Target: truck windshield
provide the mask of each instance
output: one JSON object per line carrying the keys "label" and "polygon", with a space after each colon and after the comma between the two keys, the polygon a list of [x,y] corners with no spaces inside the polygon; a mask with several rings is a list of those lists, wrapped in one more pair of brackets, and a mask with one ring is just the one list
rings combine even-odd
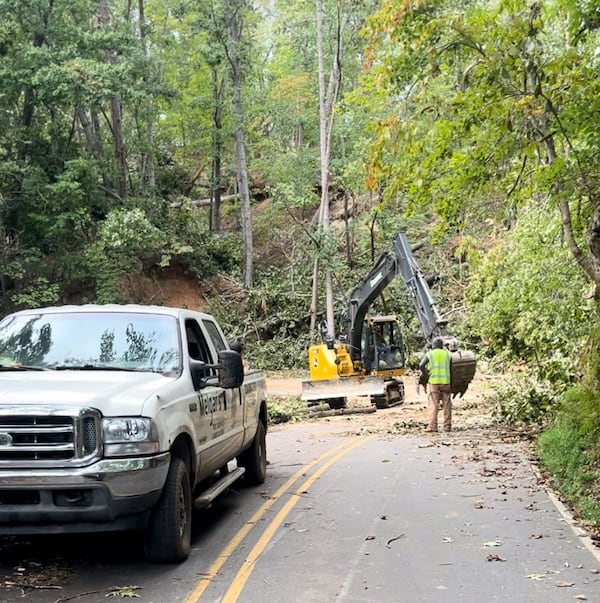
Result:
{"label": "truck windshield", "polygon": [[74,312],[70,313],[46,313],[9,316],[0,322],[0,367],[4,370],[27,368],[98,370],[124,370],[158,372],[163,373],[179,371],[181,358],[177,322],[173,316],[139,313]]}

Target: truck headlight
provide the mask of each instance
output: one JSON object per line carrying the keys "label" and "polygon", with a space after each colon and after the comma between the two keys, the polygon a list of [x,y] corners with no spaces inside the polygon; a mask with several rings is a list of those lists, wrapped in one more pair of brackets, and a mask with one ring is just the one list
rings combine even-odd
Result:
{"label": "truck headlight", "polygon": [[158,431],[155,424],[151,419],[142,417],[121,417],[117,418],[104,418],[102,422],[104,450],[105,456],[112,457],[128,456],[144,454],[151,454],[159,452]]}

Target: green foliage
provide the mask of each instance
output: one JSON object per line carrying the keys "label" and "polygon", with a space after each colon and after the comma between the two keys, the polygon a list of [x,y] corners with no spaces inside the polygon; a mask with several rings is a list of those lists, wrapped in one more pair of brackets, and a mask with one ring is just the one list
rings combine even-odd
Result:
{"label": "green foliage", "polygon": [[219,298],[209,301],[207,309],[218,318],[227,333],[231,333],[233,338],[241,338],[245,343],[245,356],[251,366],[264,369],[277,370],[296,368],[306,369],[309,340],[306,323],[306,296],[289,289],[289,284],[274,271],[268,275],[261,275],[261,284],[247,293],[244,303],[233,300],[229,301]]}
{"label": "green foliage", "polygon": [[556,384],[549,381],[540,381],[538,377],[525,372],[511,373],[509,380],[503,380],[492,386],[493,393],[486,397],[494,406],[494,417],[496,421],[510,425],[531,424],[535,423],[544,424],[559,408],[564,388],[561,384]]}
{"label": "green foliage", "polygon": [[295,422],[302,419],[305,414],[306,408],[306,403],[297,398],[276,398],[269,398],[269,403],[268,414],[269,424],[278,424],[291,422]]}
{"label": "green foliage", "polygon": [[[597,32],[592,24],[587,31],[578,6],[570,2],[404,3],[386,0],[369,20],[364,31],[367,42],[366,74],[354,96],[373,103],[381,112],[372,120],[372,143],[368,164],[368,184],[373,190],[382,189],[387,199],[405,195],[411,212],[433,207],[442,219],[437,228],[447,232],[479,232],[483,221],[490,218],[511,218],[511,212],[522,203],[551,197],[554,202],[565,201],[577,202],[583,218],[597,204],[599,173],[597,168],[598,140],[591,139],[598,96],[598,79],[591,75],[596,69]],[[571,23],[581,25],[575,43]]]}
{"label": "green foliage", "polygon": [[20,291],[21,292],[11,296],[12,303],[18,308],[32,308],[56,304],[59,302],[60,286],[56,283],[49,283],[47,279],[43,277],[38,277],[30,284]]}
{"label": "green foliage", "polygon": [[251,365],[267,370],[306,369],[308,360],[307,350],[309,345],[309,338],[305,335],[297,337],[279,337],[275,339],[264,341],[255,341],[247,346],[248,351],[246,355]]}
{"label": "green foliage", "polygon": [[560,419],[563,423],[569,423],[583,436],[591,438],[594,444],[600,445],[600,392],[597,387],[591,388],[581,385],[571,388],[566,392],[561,406]]}
{"label": "green foliage", "polygon": [[[139,274],[175,264],[193,272],[200,277],[226,273],[239,267],[241,260],[241,244],[238,238],[233,236],[220,236],[210,233],[199,218],[198,210],[184,204],[180,210],[168,210],[166,214],[149,204],[139,203],[146,206],[146,212],[139,207],[131,209],[118,209],[110,213],[100,227],[97,239],[86,249],[86,261],[90,271],[95,277],[98,300],[104,304],[121,300],[121,281],[126,274]],[[153,221],[161,223],[160,229]]]}
{"label": "green foliage", "polygon": [[546,213],[544,207],[529,205],[519,212],[516,227],[497,240],[497,245],[471,263],[471,282],[465,295],[470,312],[469,322],[470,330],[481,338],[483,353],[511,362],[524,360],[534,368],[539,379],[558,383],[567,383],[574,378],[577,359],[594,319],[593,302],[583,297],[590,287],[560,240],[560,224]]}
{"label": "green foliage", "polygon": [[1,307],[5,312],[24,308],[55,304],[60,302],[61,287],[57,277],[55,266],[51,265],[38,249],[30,249],[15,253],[9,249],[5,249],[5,262],[3,266],[2,286],[4,295],[1,299]]}

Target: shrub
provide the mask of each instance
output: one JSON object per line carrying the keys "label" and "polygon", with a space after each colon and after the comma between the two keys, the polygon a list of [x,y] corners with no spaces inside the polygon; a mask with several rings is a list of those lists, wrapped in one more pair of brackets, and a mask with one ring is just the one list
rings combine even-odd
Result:
{"label": "shrub", "polygon": [[494,393],[487,398],[495,405],[494,417],[498,422],[510,424],[522,424],[541,423],[556,411],[559,406],[563,387],[560,383],[554,384],[548,381],[540,381],[530,373],[518,373],[513,375],[507,380],[493,386]]}
{"label": "shrub", "polygon": [[269,424],[277,424],[298,421],[303,417],[306,410],[306,404],[298,398],[289,398],[283,399],[279,398],[269,399]]}

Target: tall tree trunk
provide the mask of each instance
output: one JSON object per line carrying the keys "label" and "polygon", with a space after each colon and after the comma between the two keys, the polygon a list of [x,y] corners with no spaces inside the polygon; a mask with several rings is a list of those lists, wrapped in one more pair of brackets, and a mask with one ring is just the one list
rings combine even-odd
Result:
{"label": "tall tree trunk", "polygon": [[[142,158],[143,170],[143,179],[150,189],[154,190],[156,186],[154,155],[153,149],[154,147],[154,134],[152,116],[154,113],[154,107],[151,100],[149,106],[149,114],[146,125],[146,136],[147,150]],[[149,56],[146,39],[145,17],[144,8],[144,0],[138,0],[139,22],[139,32],[143,53],[146,60],[145,68],[147,69],[148,56]],[[143,77],[145,82],[149,79],[146,72]]]}
{"label": "tall tree trunk", "polygon": [[[117,194],[120,198],[124,198],[127,193],[127,176],[125,147],[122,130],[122,115],[120,98],[114,96],[111,100],[111,127],[115,157],[116,167],[116,190]],[[102,28],[108,29],[110,25],[110,8],[107,0],[100,0],[99,7],[99,23]],[[114,57],[113,52],[107,50],[106,55],[107,62],[114,63]]]}
{"label": "tall tree trunk", "polygon": [[222,194],[222,171],[221,162],[223,151],[223,129],[222,116],[224,83],[224,79],[219,79],[219,74],[217,68],[212,68],[213,94],[213,155],[211,181],[211,195],[212,199],[211,212],[211,230],[217,233],[220,232],[221,200]]}
{"label": "tall tree trunk", "polygon": [[[327,237],[329,233],[329,167],[331,143],[333,128],[333,110],[339,90],[340,66],[339,56],[341,48],[341,33],[339,28],[336,43],[337,52],[334,58],[327,91],[325,84],[323,25],[323,0],[316,0],[316,7],[318,78],[319,86],[320,161],[321,201],[319,215],[319,228],[321,237]],[[332,277],[330,267],[325,266],[325,286],[327,335],[335,338],[335,319],[333,303],[333,296]],[[315,330],[317,312],[319,276],[320,268],[318,258],[314,263],[312,301],[310,326],[311,332]],[[340,23],[338,14],[338,24]]]}
{"label": "tall tree trunk", "polygon": [[234,109],[236,126],[235,141],[235,150],[237,181],[241,207],[241,219],[245,258],[244,269],[244,284],[250,289],[253,285],[253,244],[251,222],[249,185],[244,134],[244,119],[242,85],[242,62],[240,48],[242,33],[244,0],[223,0],[224,12],[227,25],[229,43],[227,49],[228,59],[230,64],[234,94]]}
{"label": "tall tree trunk", "polygon": [[122,114],[120,98],[114,96],[111,100],[112,131],[115,156],[117,168],[117,183],[116,187],[119,198],[125,198],[127,191],[127,181],[126,158],[122,129]]}
{"label": "tall tree trunk", "polygon": [[[92,120],[88,117],[87,113],[83,108],[79,107],[76,112],[77,117],[85,136],[90,153],[100,164],[104,165],[105,156],[102,141],[97,132]],[[102,174],[103,185],[106,191],[113,192],[113,185],[104,168]],[[99,128],[99,123],[96,118],[96,123]]]}

